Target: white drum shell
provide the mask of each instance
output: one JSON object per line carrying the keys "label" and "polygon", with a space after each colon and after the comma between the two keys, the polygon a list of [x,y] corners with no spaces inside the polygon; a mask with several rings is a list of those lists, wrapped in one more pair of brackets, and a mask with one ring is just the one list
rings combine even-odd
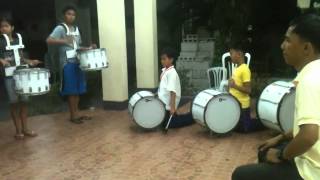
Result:
{"label": "white drum shell", "polygon": [[214,132],[223,134],[231,131],[235,128],[239,121],[241,113],[241,108],[239,102],[231,95],[227,93],[223,93],[212,89],[208,89],[199,93],[195,98],[192,105],[192,109],[191,109],[193,117],[197,123],[208,128],[209,129]]}
{"label": "white drum shell", "polygon": [[165,109],[165,105],[157,98],[155,96],[152,92],[146,91],[141,91],[136,93],[130,98],[128,107],[129,111],[129,112],[133,118],[134,122],[139,126],[145,129],[152,129],[156,128],[160,125],[161,125],[164,120],[166,111]]}
{"label": "white drum shell", "polygon": [[290,82],[278,81],[267,86],[263,91],[258,101],[257,109],[258,115],[262,123],[267,127],[278,131],[282,131],[287,132],[293,129],[293,124],[294,120],[295,102],[295,95],[294,84]]}
{"label": "white drum shell", "polygon": [[33,69],[24,69],[16,70],[13,77],[15,82],[15,89],[18,94],[31,96],[42,95],[48,93],[50,90],[50,86],[49,82],[50,74],[48,70],[47,69],[39,68],[35,68]]}
{"label": "white drum shell", "polygon": [[108,59],[106,49],[102,48],[103,49],[95,49],[83,51],[78,52],[78,57],[80,64],[80,68],[85,71],[96,71],[101,70],[108,67],[109,62]]}

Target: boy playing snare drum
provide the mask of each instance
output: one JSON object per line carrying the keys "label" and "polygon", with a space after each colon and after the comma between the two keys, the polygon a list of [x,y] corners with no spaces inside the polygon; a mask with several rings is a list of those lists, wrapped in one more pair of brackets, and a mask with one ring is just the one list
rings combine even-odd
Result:
{"label": "boy playing snare drum", "polygon": [[[15,86],[12,74],[6,74],[4,79],[5,81],[5,86],[9,99],[11,116],[13,120],[16,129],[16,133],[15,138],[20,140],[27,136],[34,137],[38,135],[33,131],[28,129],[27,122],[27,108],[26,103],[28,100],[28,96],[18,95],[14,88]],[[0,64],[3,68],[7,70],[16,66],[15,62],[15,58],[13,50],[8,50],[5,48],[11,45],[13,46],[19,44],[19,38],[14,33],[14,29],[13,20],[9,17],[0,17],[0,31],[2,35],[0,39]],[[23,54],[20,49],[19,56],[22,64],[27,64],[33,66],[35,66],[42,62],[38,60],[28,60],[23,58]],[[4,36],[8,37],[9,41],[8,43]]]}
{"label": "boy playing snare drum", "polygon": [[97,47],[94,44],[90,47],[86,48],[80,47],[81,41],[81,35],[79,31],[77,26],[75,26],[76,14],[77,12],[74,6],[68,6],[63,9],[64,22],[56,27],[47,39],[47,44],[52,45],[58,45],[59,49],[60,66],[62,79],[61,90],[61,96],[67,96],[68,100],[69,109],[70,115],[70,120],[72,123],[79,124],[83,123],[83,120],[90,120],[92,117],[84,116],[80,116],[78,113],[78,108],[80,96],[86,92],[86,85],[85,76],[84,72],[80,69],[79,64],[77,58],[77,50],[88,50]]}

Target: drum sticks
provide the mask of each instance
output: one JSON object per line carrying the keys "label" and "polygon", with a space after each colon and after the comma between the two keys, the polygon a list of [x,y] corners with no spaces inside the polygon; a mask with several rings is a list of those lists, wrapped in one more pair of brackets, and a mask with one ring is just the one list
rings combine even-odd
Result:
{"label": "drum sticks", "polygon": [[167,132],[169,128],[169,126],[171,122],[173,115],[171,115],[165,128],[165,132]]}

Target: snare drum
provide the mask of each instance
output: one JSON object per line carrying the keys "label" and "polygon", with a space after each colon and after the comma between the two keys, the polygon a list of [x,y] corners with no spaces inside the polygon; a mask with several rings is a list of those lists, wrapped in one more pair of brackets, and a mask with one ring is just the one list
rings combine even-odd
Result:
{"label": "snare drum", "polygon": [[262,123],[267,127],[275,130],[287,132],[293,129],[294,118],[295,104],[295,88],[294,83],[281,81],[278,81],[271,84],[264,89],[259,99],[257,106],[258,117],[260,118]]}
{"label": "snare drum", "polygon": [[218,91],[213,89],[209,89],[201,92],[196,96],[192,104],[192,114],[197,123],[208,128],[210,131],[223,134],[231,131],[235,128],[239,121],[241,113],[241,109],[240,104],[237,99],[228,93]]}
{"label": "snare drum", "polygon": [[101,70],[108,67],[108,60],[107,56],[106,49],[102,48],[103,49],[95,49],[83,51],[79,51],[78,54],[78,58],[80,62],[80,68],[85,71],[96,71]]}
{"label": "snare drum", "polygon": [[50,76],[49,70],[41,68],[36,68],[28,69],[30,68],[26,68],[24,69],[20,69],[15,71],[13,76],[15,83],[15,89],[17,93],[18,94],[22,95],[33,96],[45,94],[49,92],[50,90],[49,78]]}
{"label": "snare drum", "polygon": [[157,98],[152,92],[146,91],[141,91],[136,93],[130,98],[129,103],[129,111],[132,116],[135,123],[139,126],[145,129],[153,129],[161,125],[165,118],[165,114],[166,112],[164,103]]}

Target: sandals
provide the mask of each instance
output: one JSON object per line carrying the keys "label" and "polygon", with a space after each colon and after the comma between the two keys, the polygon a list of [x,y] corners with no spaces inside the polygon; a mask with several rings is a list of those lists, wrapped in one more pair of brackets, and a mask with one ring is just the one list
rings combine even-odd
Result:
{"label": "sandals", "polygon": [[88,116],[82,116],[81,115],[80,120],[86,120],[84,121],[91,120],[92,120],[92,117]]}
{"label": "sandals", "polygon": [[18,134],[17,134],[13,137],[17,140],[23,140],[24,138],[24,134],[20,133]]}
{"label": "sandals", "polygon": [[22,133],[26,136],[31,137],[35,137],[39,135],[36,133],[37,132],[32,131],[25,131]]}
{"label": "sandals", "polygon": [[82,124],[83,122],[81,117],[79,118],[70,119],[70,123],[71,122],[75,124]]}

